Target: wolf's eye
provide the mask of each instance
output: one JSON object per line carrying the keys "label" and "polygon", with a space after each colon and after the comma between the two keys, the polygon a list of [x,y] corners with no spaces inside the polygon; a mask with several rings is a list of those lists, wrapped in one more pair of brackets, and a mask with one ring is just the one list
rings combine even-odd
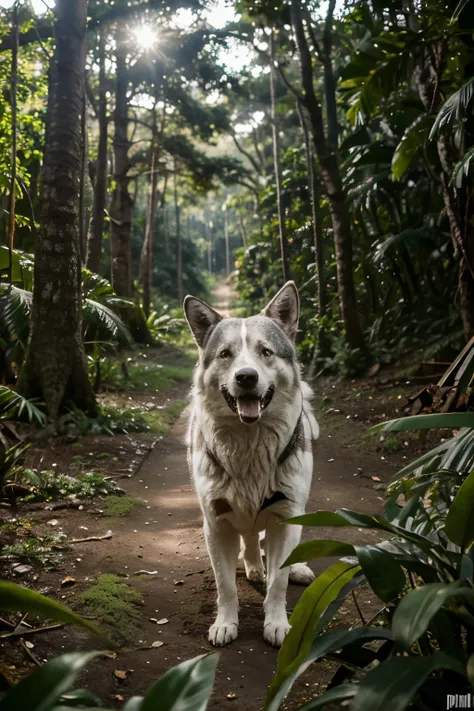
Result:
{"label": "wolf's eye", "polygon": [[226,359],[232,356],[230,349],[224,349],[219,353],[219,357],[222,359]]}
{"label": "wolf's eye", "polygon": [[273,355],[273,352],[269,349],[264,347],[262,350],[262,356],[267,357],[269,357]]}

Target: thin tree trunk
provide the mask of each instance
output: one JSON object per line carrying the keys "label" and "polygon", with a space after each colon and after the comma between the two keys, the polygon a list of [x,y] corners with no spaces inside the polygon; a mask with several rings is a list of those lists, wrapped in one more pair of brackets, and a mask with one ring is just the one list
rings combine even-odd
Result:
{"label": "thin tree trunk", "polygon": [[143,292],[143,306],[145,313],[148,319],[150,311],[152,284],[153,250],[153,240],[156,218],[158,173],[157,167],[158,159],[157,130],[156,119],[156,104],[153,111],[152,143],[150,185],[150,192],[149,196],[145,234],[141,255],[140,268],[140,276]]}
{"label": "thin tree trunk", "polygon": [[293,0],[291,7],[291,14],[300,61],[302,81],[304,92],[304,103],[309,113],[314,144],[327,195],[333,230],[336,256],[338,289],[341,315],[344,324],[346,341],[351,348],[367,352],[358,314],[353,271],[353,250],[350,217],[342,184],[337,155],[331,151],[325,137],[324,125],[321,107],[316,96],[313,83],[312,61],[302,20],[300,0]]}
{"label": "thin tree trunk", "polygon": [[18,7],[18,0],[13,5],[12,22],[12,34],[13,38],[11,68],[11,124],[12,136],[11,159],[11,170],[9,204],[9,218],[8,237],[9,259],[8,280],[11,285],[12,281],[12,270],[13,254],[15,231],[15,213],[16,191],[17,169],[17,95],[18,73],[19,28]]}
{"label": "thin tree trunk", "polygon": [[277,120],[276,107],[275,66],[275,43],[274,30],[272,27],[270,39],[270,85],[271,107],[272,132],[273,140],[273,152],[278,214],[279,231],[280,253],[281,257],[283,282],[287,281],[289,272],[288,268],[286,252],[286,228],[281,197],[281,176],[280,157],[279,128]]}
{"label": "thin tree trunk", "polygon": [[81,124],[81,136],[82,140],[81,159],[81,168],[79,198],[79,238],[81,261],[84,265],[86,261],[87,250],[86,237],[87,232],[86,227],[85,202],[85,186],[87,171],[87,156],[88,152],[87,141],[87,127],[86,104],[85,81],[84,83],[84,91],[82,101]]}
{"label": "thin tree trunk", "polygon": [[56,45],[50,71],[49,89],[43,169],[41,185],[41,228],[38,234],[35,257],[34,283],[30,338],[18,385],[19,392],[28,397],[40,397],[46,404],[50,418],[55,420],[63,406],[72,404],[93,415],[96,411],[96,401],[88,378],[82,336],[81,268],[79,237],[79,192],[81,168],[81,126],[78,118],[81,114],[84,88],[87,0],[57,0],[55,11],[56,19],[55,27]]}
{"label": "thin tree trunk", "polygon": [[230,254],[229,235],[228,214],[227,205],[224,214],[224,221],[225,243],[226,267],[226,276],[229,276],[231,270],[230,265]]}
{"label": "thin tree trunk", "polygon": [[130,165],[128,153],[130,146],[128,135],[128,111],[127,94],[128,80],[126,60],[127,54],[126,44],[127,36],[125,27],[120,23],[116,31],[116,90],[114,120],[115,131],[113,143],[114,151],[114,171],[115,185],[110,212],[111,220],[112,283],[118,295],[127,297],[131,296],[131,227],[133,202],[128,190],[128,172]]}
{"label": "thin tree trunk", "polygon": [[106,58],[105,41],[105,31],[101,30],[99,34],[99,92],[98,111],[99,137],[97,162],[93,184],[94,194],[93,209],[88,234],[88,244],[87,265],[88,269],[95,273],[99,273],[100,269],[107,190],[107,145],[108,135],[107,112],[106,77],[105,62]]}
{"label": "thin tree trunk", "polygon": [[179,303],[183,302],[184,295],[183,288],[183,275],[182,252],[182,240],[180,224],[180,209],[178,201],[177,180],[177,164],[175,158],[174,165],[174,193],[175,213],[177,249],[177,290]]}
{"label": "thin tree trunk", "polygon": [[241,230],[242,238],[242,242],[244,247],[246,246],[248,241],[247,234],[242,214],[239,214],[239,221]]}
{"label": "thin tree trunk", "polygon": [[324,254],[322,238],[319,229],[318,211],[319,199],[314,168],[314,158],[301,102],[297,100],[297,108],[304,139],[307,167],[307,176],[312,212],[312,223],[315,253],[318,301],[319,309],[318,314],[321,319],[326,313],[328,300],[324,270]]}

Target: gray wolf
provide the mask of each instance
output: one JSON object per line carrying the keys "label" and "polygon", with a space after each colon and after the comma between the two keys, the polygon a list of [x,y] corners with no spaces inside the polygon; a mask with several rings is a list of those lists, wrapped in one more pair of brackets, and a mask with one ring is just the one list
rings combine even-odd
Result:
{"label": "gray wolf", "polygon": [[282,564],[301,539],[301,526],[279,524],[283,519],[304,514],[311,484],[313,463],[311,443],[320,432],[310,404],[311,389],[302,381],[294,343],[299,319],[299,296],[294,282],[288,282],[259,315],[248,318],[226,318],[198,298],[188,295],[184,302],[185,315],[200,351],[192,390],[187,440],[189,465],[204,519],[204,532],[217,586],[217,617],[209,632],[210,643],[220,646],[229,643],[238,636],[238,603],[236,585],[236,571],[240,548],[247,576],[251,581],[264,580],[265,574],[259,536],[265,530],[266,593],[263,638],[273,646],[280,646],[289,628],[286,606],[287,579],[307,585],[315,576],[304,563],[281,569]]}

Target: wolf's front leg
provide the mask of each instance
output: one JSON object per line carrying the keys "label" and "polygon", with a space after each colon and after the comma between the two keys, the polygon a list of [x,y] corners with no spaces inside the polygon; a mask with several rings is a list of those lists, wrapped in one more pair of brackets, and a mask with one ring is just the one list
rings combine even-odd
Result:
{"label": "wolf's front leg", "polygon": [[264,604],[265,615],[263,636],[266,641],[274,646],[280,646],[290,627],[288,621],[286,606],[286,595],[290,568],[279,569],[299,542],[301,535],[301,526],[276,524],[266,529],[265,544],[267,575],[267,592]]}
{"label": "wolf's front leg", "polygon": [[217,602],[218,607],[216,620],[209,630],[209,641],[216,646],[223,646],[236,639],[238,635],[238,604],[236,584],[236,572],[240,543],[238,533],[227,520],[204,522],[204,532],[208,550],[215,577],[218,595]]}

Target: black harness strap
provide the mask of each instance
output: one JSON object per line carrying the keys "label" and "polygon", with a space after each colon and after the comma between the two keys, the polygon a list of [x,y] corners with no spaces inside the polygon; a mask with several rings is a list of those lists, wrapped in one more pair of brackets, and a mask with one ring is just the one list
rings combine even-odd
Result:
{"label": "black harness strap", "polygon": [[287,445],[283,451],[279,456],[277,461],[279,465],[286,461],[296,449],[302,433],[302,413],[301,413],[291,437]]}

